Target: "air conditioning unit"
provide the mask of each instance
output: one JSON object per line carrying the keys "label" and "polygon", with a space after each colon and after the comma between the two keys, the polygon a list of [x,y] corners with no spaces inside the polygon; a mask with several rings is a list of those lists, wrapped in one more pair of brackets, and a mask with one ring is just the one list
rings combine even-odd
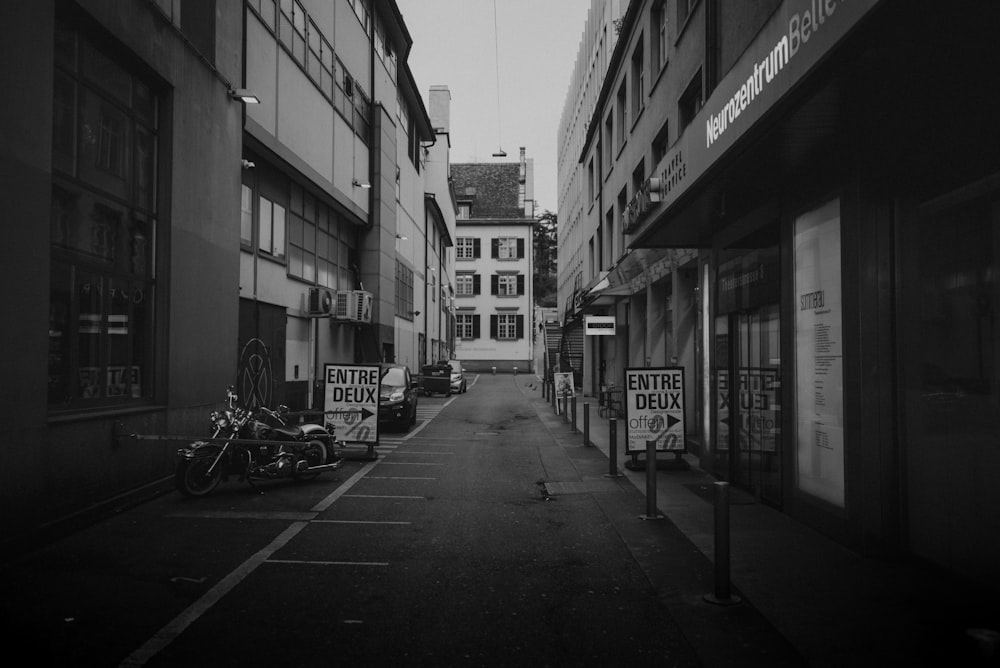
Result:
{"label": "air conditioning unit", "polygon": [[345,320],[354,322],[371,323],[373,296],[370,292],[359,290],[341,290],[336,293],[333,308],[333,317],[339,320]]}
{"label": "air conditioning unit", "polygon": [[309,315],[315,317],[322,317],[331,315],[333,307],[333,295],[332,291],[326,288],[318,287],[309,288],[307,299],[307,310]]}

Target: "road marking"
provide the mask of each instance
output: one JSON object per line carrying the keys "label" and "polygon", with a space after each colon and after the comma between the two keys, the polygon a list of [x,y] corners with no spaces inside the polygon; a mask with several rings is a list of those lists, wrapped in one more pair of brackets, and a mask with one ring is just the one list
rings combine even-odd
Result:
{"label": "road marking", "polygon": [[343,495],[344,498],[366,498],[389,499],[426,499],[425,496],[394,495],[373,495],[357,494],[355,495]]}
{"label": "road marking", "polygon": [[352,520],[316,520],[312,523],[350,524],[367,525],[409,525],[413,523],[406,521],[374,521]]}
{"label": "road marking", "polygon": [[436,480],[436,477],[416,477],[394,476],[368,476],[367,479],[372,480]]}
{"label": "road marking", "polygon": [[383,464],[390,465],[401,465],[424,466],[445,466],[445,464],[438,463],[416,462],[389,461],[382,461]]}
{"label": "road marking", "polygon": [[338,561],[322,561],[300,560],[276,560],[268,560],[267,563],[296,564],[322,565],[337,566],[360,566],[383,567],[389,566],[389,562],[360,562]]}
{"label": "road marking", "polygon": [[406,450],[404,454],[411,455],[424,455],[447,456],[452,456],[456,453],[452,452],[427,452]]}
{"label": "road marking", "polygon": [[120,666],[128,667],[145,665],[152,657],[172,642],[186,629],[197,620],[210,608],[233,589],[273,554],[280,549],[307,526],[309,522],[295,522],[267,546],[253,555],[177,616],[134,652],[123,660]]}
{"label": "road marking", "polygon": [[264,512],[218,511],[201,511],[200,512],[174,513],[168,516],[173,517],[211,519],[250,519],[273,520],[305,521],[309,521],[316,517],[317,512],[296,512],[282,511]]}

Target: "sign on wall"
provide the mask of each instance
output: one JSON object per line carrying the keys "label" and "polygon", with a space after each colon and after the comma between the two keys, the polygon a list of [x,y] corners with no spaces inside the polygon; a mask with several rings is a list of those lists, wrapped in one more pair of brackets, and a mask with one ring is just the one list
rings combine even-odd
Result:
{"label": "sign on wall", "polygon": [[334,426],[336,439],[354,443],[378,443],[378,413],[380,374],[380,367],[376,365],[345,365],[327,364],[324,368],[324,409],[326,421]]}
{"label": "sign on wall", "polygon": [[585,316],[584,321],[584,335],[607,335],[614,336],[616,325],[614,316]]}
{"label": "sign on wall", "polygon": [[630,368],[625,370],[626,377],[625,394],[627,430],[626,454],[646,451],[648,442],[653,441],[657,451],[686,451],[684,414],[685,410],[684,371],[683,367],[664,367],[660,368]]}

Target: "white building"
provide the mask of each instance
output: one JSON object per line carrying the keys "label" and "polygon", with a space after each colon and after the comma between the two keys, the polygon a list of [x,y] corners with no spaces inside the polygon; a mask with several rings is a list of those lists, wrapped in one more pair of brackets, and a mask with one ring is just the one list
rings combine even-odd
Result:
{"label": "white building", "polygon": [[455,261],[456,355],[471,371],[489,371],[494,367],[501,372],[531,370],[533,318],[532,299],[533,262],[532,244],[535,221],[533,217],[533,165],[521,147],[519,162],[454,164],[451,171],[458,211]]}

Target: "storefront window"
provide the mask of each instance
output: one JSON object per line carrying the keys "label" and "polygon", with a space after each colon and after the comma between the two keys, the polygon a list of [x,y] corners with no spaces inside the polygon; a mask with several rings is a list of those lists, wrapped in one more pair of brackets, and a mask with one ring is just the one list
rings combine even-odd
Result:
{"label": "storefront window", "polygon": [[129,71],[117,58],[108,58],[82,34],[63,24],[58,29],[53,132],[53,179],[50,222],[51,242],[51,273],[48,378],[49,405],[54,408],[77,408],[117,404],[152,397],[153,341],[154,252],[156,233],[155,160],[157,153],[156,99],[150,86]]}
{"label": "storefront window", "polygon": [[1000,307],[1000,192],[997,181],[975,185],[920,207],[917,218],[900,233],[899,354],[897,362],[902,389],[901,393],[906,497],[907,533],[912,550],[923,557],[990,582],[996,580],[995,556],[1000,549],[994,511],[1000,502],[995,476],[1000,467],[1000,339],[997,318]]}
{"label": "storefront window", "polygon": [[841,299],[841,247],[839,201],[835,200],[798,218],[794,227],[795,364],[796,368],[795,383],[797,435],[796,461],[798,489],[840,507],[844,506],[845,489],[843,383],[843,329]]}

